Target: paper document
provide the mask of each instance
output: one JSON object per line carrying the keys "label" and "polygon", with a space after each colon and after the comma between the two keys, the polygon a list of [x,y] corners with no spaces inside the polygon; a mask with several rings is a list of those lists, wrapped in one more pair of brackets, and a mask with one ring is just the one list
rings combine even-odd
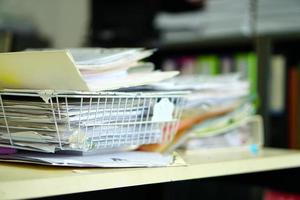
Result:
{"label": "paper document", "polygon": [[116,89],[143,85],[158,82],[173,77],[179,73],[175,71],[169,72],[152,71],[136,72],[127,70],[130,68],[143,65],[137,61],[152,54],[152,50],[134,49],[119,49],[115,50],[87,49],[73,49],[68,50],[28,51],[22,52],[0,53],[0,89],[42,89],[88,91],[99,91]]}
{"label": "paper document", "polygon": [[195,132],[198,130],[192,130],[188,135],[188,139],[184,143],[183,147],[190,150],[195,149],[203,149],[218,148],[241,147],[250,147],[254,145],[259,148],[263,145],[263,129],[262,120],[260,116],[250,116],[243,119],[227,125],[221,128],[212,130],[206,132],[204,136],[199,137],[199,133]]}
{"label": "paper document", "polygon": [[104,154],[86,155],[82,156],[58,154],[51,154],[26,152],[7,155],[0,155],[0,161],[17,162],[21,162],[37,164],[46,165],[56,166],[77,167],[108,167],[112,168],[129,167],[154,167],[169,166],[173,164],[174,158],[172,155],[164,155],[157,153],[144,152],[132,151],[127,152],[113,153]]}

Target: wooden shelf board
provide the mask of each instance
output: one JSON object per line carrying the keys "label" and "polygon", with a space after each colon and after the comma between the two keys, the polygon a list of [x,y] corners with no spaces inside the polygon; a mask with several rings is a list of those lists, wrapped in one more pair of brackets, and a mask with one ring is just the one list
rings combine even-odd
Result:
{"label": "wooden shelf board", "polygon": [[74,168],[52,167],[24,164],[8,163],[0,163],[0,197],[5,198],[29,198],[50,196],[74,193],[108,189],[157,183],[213,177],[226,175],[230,175],[265,171],[300,167],[300,151],[293,151],[289,150],[264,148],[257,156],[253,155],[246,151],[237,151],[213,152],[209,151],[203,152],[197,152],[181,153],[182,156],[189,165],[185,166],[152,168],[134,168],[112,169],[86,168]]}

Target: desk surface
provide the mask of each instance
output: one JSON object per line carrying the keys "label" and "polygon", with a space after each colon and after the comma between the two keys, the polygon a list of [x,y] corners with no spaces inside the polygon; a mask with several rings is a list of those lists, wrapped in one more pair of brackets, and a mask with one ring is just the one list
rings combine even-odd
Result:
{"label": "desk surface", "polygon": [[186,166],[151,168],[136,168],[108,169],[90,168],[86,169],[78,168],[49,167],[25,164],[0,163],[0,198],[28,198],[49,196],[99,190],[146,184],[168,182],[180,180],[196,179],[203,178],[226,175],[230,175],[288,168],[300,167],[300,151],[294,151],[279,149],[264,148],[257,157],[246,152],[222,152],[217,153],[205,152],[197,152],[185,154],[181,154],[188,165]]}

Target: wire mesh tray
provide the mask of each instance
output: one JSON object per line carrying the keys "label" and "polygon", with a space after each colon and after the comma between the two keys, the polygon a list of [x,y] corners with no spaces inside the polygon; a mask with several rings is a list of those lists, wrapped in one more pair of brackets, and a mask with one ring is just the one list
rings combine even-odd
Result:
{"label": "wire mesh tray", "polygon": [[47,152],[53,152],[61,150],[90,151],[94,151],[127,147],[155,143],[163,143],[171,140],[178,127],[179,120],[184,102],[184,98],[185,92],[145,92],[141,93],[129,92],[79,93],[68,94],[49,92],[12,92],[2,91],[0,94],[0,146],[6,146],[23,149]]}

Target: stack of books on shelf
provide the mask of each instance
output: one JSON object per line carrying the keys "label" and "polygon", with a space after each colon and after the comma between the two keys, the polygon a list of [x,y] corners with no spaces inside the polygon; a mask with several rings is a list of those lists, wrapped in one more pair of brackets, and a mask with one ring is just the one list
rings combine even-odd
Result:
{"label": "stack of books on shelf", "polygon": [[227,36],[233,37],[231,35],[240,36],[249,36],[252,32],[252,23],[251,0],[210,0],[205,2],[205,7],[201,10],[192,11],[180,13],[159,13],[155,20],[155,25],[161,32],[162,41],[168,44],[182,42],[195,41],[208,38],[223,38]]}
{"label": "stack of books on shelf", "polygon": [[288,0],[284,1],[276,0],[257,0],[257,33],[262,34],[279,34],[296,33],[300,31],[300,25],[298,22],[300,15],[300,1]]}
{"label": "stack of books on shelf", "polygon": [[188,89],[192,91],[188,96],[186,106],[184,107],[183,116],[179,125],[179,128],[172,142],[165,144],[145,145],[139,148],[143,150],[165,152],[170,152],[179,147],[187,150],[236,149],[245,149],[255,154],[263,144],[263,127],[261,117],[255,114],[255,104],[253,103],[254,97],[250,92],[249,82],[241,79],[239,74],[228,74],[226,75],[211,76],[209,75],[190,75],[175,77],[174,79],[153,85],[158,89],[173,90]]}
{"label": "stack of books on shelf", "polygon": [[[173,160],[171,155],[165,156],[156,153],[136,152],[129,152],[144,144],[161,143],[170,141],[177,129],[186,91],[171,92],[163,91],[143,91],[134,88],[167,79],[177,75],[177,71],[166,72],[154,71],[152,63],[141,62],[142,59],[151,55],[153,51],[140,48],[117,48],[113,49],[93,48],[85,48],[83,49],[55,50],[35,50],[0,54],[0,89],[0,138],[1,154],[13,153],[9,155],[1,155],[1,160],[55,165],[89,167],[160,166],[169,165]],[[12,149],[19,152],[8,151]]]}

